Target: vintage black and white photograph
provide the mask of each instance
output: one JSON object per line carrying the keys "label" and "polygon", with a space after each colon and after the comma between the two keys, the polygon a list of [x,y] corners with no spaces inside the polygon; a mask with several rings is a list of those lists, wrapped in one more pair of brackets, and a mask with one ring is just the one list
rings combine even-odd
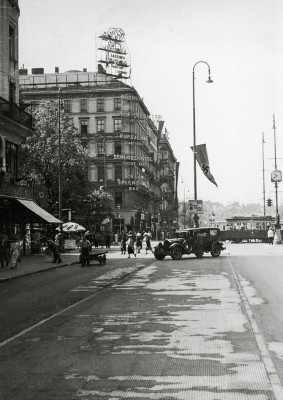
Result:
{"label": "vintage black and white photograph", "polygon": [[283,185],[283,1],[277,0],[0,0],[0,400],[283,400]]}

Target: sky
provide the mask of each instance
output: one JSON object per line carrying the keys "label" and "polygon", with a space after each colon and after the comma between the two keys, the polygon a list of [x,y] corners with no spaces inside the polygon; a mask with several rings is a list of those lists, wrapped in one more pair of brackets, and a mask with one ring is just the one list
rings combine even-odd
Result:
{"label": "sky", "polygon": [[[131,82],[126,82],[135,88],[143,99],[151,114],[161,115],[169,132],[170,143],[180,164],[179,179],[179,200],[194,198],[193,154],[190,148],[193,144],[193,111],[192,74],[195,70],[195,104],[196,144],[206,144],[211,172],[219,187],[212,184],[197,167],[197,194],[199,199],[227,204],[236,201],[242,203],[263,203],[263,174],[265,179],[265,195],[275,201],[275,189],[270,176],[275,167],[275,156],[273,116],[275,121],[277,169],[283,169],[283,4],[282,0],[75,0],[18,0],[21,11],[19,26],[19,46],[20,66],[27,68],[43,67],[47,73],[54,72],[55,65],[59,67],[61,72],[74,69],[96,71],[96,34],[106,31],[111,27],[123,29],[128,48],[131,54],[132,76]],[[198,61],[209,63],[213,84],[207,84],[208,72],[206,64]],[[278,192],[279,204],[283,199],[280,183]],[[261,144],[264,133],[265,145]]]}

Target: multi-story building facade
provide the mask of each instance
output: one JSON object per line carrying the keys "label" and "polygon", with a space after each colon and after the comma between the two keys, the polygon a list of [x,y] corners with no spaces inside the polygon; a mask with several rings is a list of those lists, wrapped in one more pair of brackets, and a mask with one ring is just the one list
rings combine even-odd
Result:
{"label": "multi-story building facade", "polygon": [[161,193],[160,215],[159,222],[160,229],[165,231],[172,235],[172,234],[178,225],[178,199],[177,195],[178,173],[179,164],[176,159],[172,148],[170,144],[168,132],[163,121],[159,121],[159,144],[158,148],[160,173],[159,178]]}
{"label": "multi-story building facade", "polygon": [[20,172],[20,141],[32,133],[32,119],[30,114],[24,111],[19,101],[19,93],[18,28],[18,21],[20,13],[19,5],[17,0],[2,0],[0,3],[0,234],[6,234],[9,236],[13,234],[18,234],[25,238],[24,243],[24,250],[35,241],[34,234],[34,225],[37,224],[38,230],[42,222],[59,223],[53,216],[47,213],[34,202],[34,192],[32,188],[28,187]]}
{"label": "multi-story building facade", "polygon": [[88,168],[88,181],[109,194],[113,200],[113,213],[110,227],[114,233],[124,230],[151,230],[155,236],[160,222],[161,192],[159,178],[161,165],[159,161],[158,149],[161,143],[167,143],[170,148],[170,189],[174,186],[174,173],[176,160],[168,141],[150,118],[150,114],[146,106],[136,90],[120,81],[95,72],[79,71],[69,71],[61,74],[56,67],[56,72],[47,74],[41,69],[33,69],[30,75],[27,70],[20,70],[20,77],[21,95],[24,102],[36,107],[39,103],[49,100],[58,101],[59,94],[65,112],[72,116],[75,125],[78,130],[82,140],[90,151],[91,159]]}

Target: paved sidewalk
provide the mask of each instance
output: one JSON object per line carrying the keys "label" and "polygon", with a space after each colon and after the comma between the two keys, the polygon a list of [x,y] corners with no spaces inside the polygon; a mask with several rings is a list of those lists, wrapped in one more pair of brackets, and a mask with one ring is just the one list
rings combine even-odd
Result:
{"label": "paved sidewalk", "polygon": [[[21,261],[18,265],[16,270],[12,269],[8,266],[7,268],[0,268],[0,283],[13,279],[33,274],[38,273],[52,269],[62,267],[67,267],[71,265],[79,263],[79,250],[74,250],[73,252],[61,253],[62,263],[52,263],[44,254],[40,254],[24,256],[21,259]],[[108,250],[107,258],[111,259],[117,257],[126,258],[125,254],[122,256],[120,252],[120,246],[115,245],[108,249],[99,247],[97,250]],[[152,248],[159,242],[152,242]],[[143,251],[144,254],[144,248]]]}

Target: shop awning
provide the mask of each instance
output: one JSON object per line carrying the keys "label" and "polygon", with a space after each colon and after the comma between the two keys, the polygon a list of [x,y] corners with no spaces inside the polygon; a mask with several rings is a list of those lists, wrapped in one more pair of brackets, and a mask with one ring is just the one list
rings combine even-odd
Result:
{"label": "shop awning", "polygon": [[21,203],[24,206],[42,219],[51,224],[61,224],[62,222],[50,214],[35,203],[34,201],[30,200],[17,199],[17,201]]}

